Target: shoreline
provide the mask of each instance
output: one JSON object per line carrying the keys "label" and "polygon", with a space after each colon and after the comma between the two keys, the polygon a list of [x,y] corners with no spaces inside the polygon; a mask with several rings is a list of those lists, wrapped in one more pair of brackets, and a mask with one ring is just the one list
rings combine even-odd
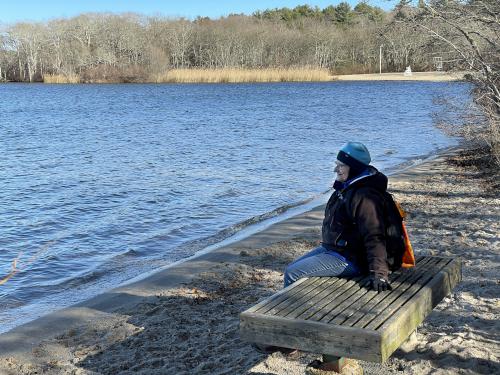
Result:
{"label": "shoreline", "polygon": [[465,72],[414,72],[410,75],[406,76],[402,73],[383,73],[361,74],[339,75],[334,76],[335,80],[340,81],[415,81],[438,82],[443,82],[464,81]]}
{"label": "shoreline", "polygon": [[464,81],[467,72],[446,72],[442,71],[420,72],[412,72],[411,75],[406,75],[402,72],[380,73],[342,74],[332,74],[323,69],[310,70],[306,69],[266,69],[271,72],[248,69],[222,69],[218,70],[204,69],[181,69],[181,73],[173,70],[171,75],[160,78],[122,81],[118,80],[100,80],[81,82],[73,77],[68,78],[60,77],[56,80],[51,80],[36,82],[25,82],[3,81],[0,84],[18,83],[25,84],[73,85],[104,84],[223,84],[282,83],[307,83],[353,81],[406,81],[429,82],[453,82]]}
{"label": "shoreline", "polygon": [[[137,282],[119,287],[75,306],[53,313],[0,335],[0,373],[26,374],[41,370],[56,374],[65,373],[90,374],[92,370],[107,373],[144,370],[159,373],[175,366],[185,365],[187,372],[176,366],[177,373],[242,373],[244,368],[249,373],[273,369],[273,374],[300,373],[311,354],[304,354],[297,360],[275,355],[265,358],[252,350],[248,344],[240,342],[237,333],[238,313],[281,288],[281,267],[318,243],[323,212],[323,205],[280,222],[248,237],[147,277]],[[443,199],[451,194],[451,199],[461,199],[478,184],[450,183],[446,180],[470,173],[449,165],[448,160],[458,153],[456,149],[446,151],[432,159],[400,172],[390,177],[391,187],[410,214],[410,234],[418,254],[464,255],[451,248],[469,239],[467,233],[470,220],[466,217],[455,217],[457,206],[445,204],[436,208],[424,206],[435,197],[423,189],[437,189],[437,196]],[[391,365],[402,366],[406,373],[405,361],[414,361],[426,373],[441,363],[428,352],[429,347],[446,352],[462,344],[475,348],[465,335],[460,342],[454,344],[454,331],[447,309],[459,315],[457,330],[462,333],[464,320],[469,323],[482,313],[486,324],[485,331],[499,325],[490,319],[492,309],[500,303],[493,290],[486,290],[496,300],[491,307],[473,296],[475,290],[464,288],[467,278],[465,269],[463,282],[454,293],[436,308],[443,316],[432,314],[431,323],[424,323],[424,333],[419,335],[425,350],[405,353],[399,350],[386,365],[363,364],[367,373],[392,373]],[[483,247],[498,247],[494,224],[489,221],[482,227],[483,217],[495,217],[496,211],[478,214],[474,227],[484,242]],[[428,234],[444,229],[438,218],[445,220],[449,216],[461,226],[456,235],[440,237],[438,243],[429,245]],[[162,327],[162,336],[175,336],[175,342],[163,342],[157,353],[146,348],[151,342],[156,343],[151,330],[159,322],[166,326],[171,323],[161,320],[165,316],[175,323],[175,327]],[[148,354],[148,361],[138,361],[136,368],[121,368],[131,355],[127,348],[131,340],[138,345],[136,353]],[[476,352],[468,354],[481,357],[467,365],[490,369],[498,368],[494,352],[486,351],[487,359]],[[223,331],[214,338],[213,347],[206,349],[206,332],[217,332],[217,326]],[[170,362],[185,359],[182,352],[183,348],[196,358],[199,364]],[[434,345],[434,332],[452,337],[436,349]],[[483,267],[484,279],[494,283],[493,267]],[[464,306],[482,306],[467,317],[460,316]],[[200,338],[194,339],[182,329],[199,330]],[[227,358],[226,350],[236,350],[237,363]],[[496,264],[500,261],[498,255],[494,253],[485,260]],[[445,355],[445,361],[454,363],[458,360]],[[452,355],[459,356],[468,353],[454,350]],[[465,257],[464,268],[472,265]],[[440,184],[433,187],[433,176]],[[470,251],[466,242],[462,252]],[[455,187],[463,190],[457,192],[449,191]],[[478,329],[472,323],[473,335]],[[170,347],[178,348],[170,355]],[[421,206],[433,211],[429,214]],[[455,222],[450,220],[444,227]],[[491,283],[483,281],[488,288]],[[488,202],[496,199],[487,197]]]}
{"label": "shoreline", "polygon": [[[117,288],[126,286],[142,280],[159,272],[164,271],[188,261],[190,261],[220,248],[230,246],[262,231],[273,225],[280,223],[296,216],[301,215],[313,210],[322,209],[333,191],[330,189],[314,197],[305,200],[296,204],[280,207],[259,216],[267,216],[281,210],[285,207],[289,207],[284,211],[248,225],[220,241],[207,246],[197,251],[189,257],[178,260],[172,263],[138,276],[118,285]],[[410,158],[404,162],[388,168],[384,174],[390,178],[397,175],[405,172],[422,164],[431,162],[444,154],[457,152],[465,146],[461,144],[439,149],[435,152]],[[258,217],[252,217],[246,221],[255,219]],[[236,224],[238,227],[241,223]]]}
{"label": "shoreline", "polygon": [[[193,260],[203,255],[211,252],[222,247],[229,246],[234,243],[245,239],[262,231],[275,224],[296,216],[318,208],[326,203],[331,193],[331,188],[312,197],[297,203],[275,208],[274,210],[268,212],[243,221],[221,231],[223,232],[229,230],[233,227],[238,227],[238,229],[225,237],[221,237],[216,243],[210,240],[218,235],[218,233],[206,238],[208,244],[204,246],[191,255],[174,261],[158,268],[139,274],[125,281],[116,284],[111,288],[89,296],[83,300],[77,301],[69,305],[63,305],[56,309],[40,314],[36,317],[29,319],[24,319],[20,324],[13,324],[9,321],[9,327],[5,330],[0,327],[0,335],[50,314],[84,302],[104,293],[111,290],[123,287],[145,279],[153,275],[158,272],[164,271],[177,266],[185,262]],[[430,162],[444,153],[448,153],[461,148],[461,144],[441,148],[429,153],[415,156],[395,165],[386,168],[384,171],[387,176],[393,176],[424,163]],[[243,225],[248,222],[252,224]]]}

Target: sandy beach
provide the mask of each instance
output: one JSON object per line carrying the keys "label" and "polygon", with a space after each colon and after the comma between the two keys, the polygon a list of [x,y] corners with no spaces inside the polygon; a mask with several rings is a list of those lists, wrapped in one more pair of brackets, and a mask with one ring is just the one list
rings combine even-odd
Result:
{"label": "sandy beach", "polygon": [[406,75],[402,72],[400,73],[386,73],[360,74],[338,75],[333,76],[333,80],[344,81],[423,81],[436,82],[459,81],[464,79],[464,72],[414,72],[410,75]]}
{"label": "sandy beach", "polygon": [[[57,312],[15,329],[0,336],[0,374],[294,374],[303,374],[306,364],[319,356],[312,353],[300,353],[288,357],[278,353],[267,356],[258,353],[238,337],[239,313],[282,288],[282,272],[286,264],[319,243],[323,206],[276,224],[245,239],[171,268],[159,272],[139,282],[112,290],[86,302]],[[405,344],[384,365],[360,362],[366,374],[487,374],[500,373],[499,313],[500,309],[499,274],[500,256],[500,197],[498,193],[498,175],[481,172],[470,163],[471,154],[450,151],[430,161],[405,171],[390,179],[390,188],[408,212],[408,227],[416,254],[429,255],[460,256],[463,260],[463,280],[450,296],[444,299],[418,329],[416,340]]]}

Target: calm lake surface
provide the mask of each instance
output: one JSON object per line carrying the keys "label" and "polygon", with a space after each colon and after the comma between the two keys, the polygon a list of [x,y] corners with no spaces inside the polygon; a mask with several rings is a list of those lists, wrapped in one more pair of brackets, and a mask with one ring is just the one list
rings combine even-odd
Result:
{"label": "calm lake surface", "polygon": [[209,245],[219,241],[250,224],[325,193],[332,183],[334,162],[338,148],[348,140],[363,141],[371,151],[374,166],[386,172],[457,144],[458,140],[447,136],[434,126],[433,116],[445,110],[434,99],[451,97],[469,103],[469,85],[461,83],[376,82],[315,83],[184,85],[70,85],[0,84],[0,279],[9,274],[13,260],[17,258],[18,272],[0,287],[0,333],[53,310],[84,300],[137,276],[191,255]]}

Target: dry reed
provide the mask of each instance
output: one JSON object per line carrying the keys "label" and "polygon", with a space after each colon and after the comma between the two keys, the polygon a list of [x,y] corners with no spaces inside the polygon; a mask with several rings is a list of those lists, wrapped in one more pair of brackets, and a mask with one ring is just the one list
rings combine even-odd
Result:
{"label": "dry reed", "polygon": [[249,69],[226,68],[222,69],[173,69],[157,76],[156,83],[230,83],[253,82],[291,82],[314,81],[331,81],[332,79],[327,69],[309,68],[271,69]]}
{"label": "dry reed", "polygon": [[47,74],[43,76],[43,82],[45,83],[58,84],[68,84],[80,83],[80,78],[78,75],[74,74],[65,75],[61,74]]}

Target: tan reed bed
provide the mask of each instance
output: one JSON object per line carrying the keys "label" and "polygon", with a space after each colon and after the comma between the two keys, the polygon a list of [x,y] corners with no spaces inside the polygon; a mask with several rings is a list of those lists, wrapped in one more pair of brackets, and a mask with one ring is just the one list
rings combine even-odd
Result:
{"label": "tan reed bed", "polygon": [[163,74],[158,75],[156,79],[156,83],[230,83],[253,82],[290,82],[313,81],[331,81],[332,79],[327,69],[307,68],[275,69],[236,69],[225,68],[223,69],[176,69],[170,70]]}
{"label": "tan reed bed", "polygon": [[43,82],[45,83],[58,84],[69,84],[80,83],[80,78],[78,75],[74,74],[67,75],[59,74],[47,74],[43,76]]}

